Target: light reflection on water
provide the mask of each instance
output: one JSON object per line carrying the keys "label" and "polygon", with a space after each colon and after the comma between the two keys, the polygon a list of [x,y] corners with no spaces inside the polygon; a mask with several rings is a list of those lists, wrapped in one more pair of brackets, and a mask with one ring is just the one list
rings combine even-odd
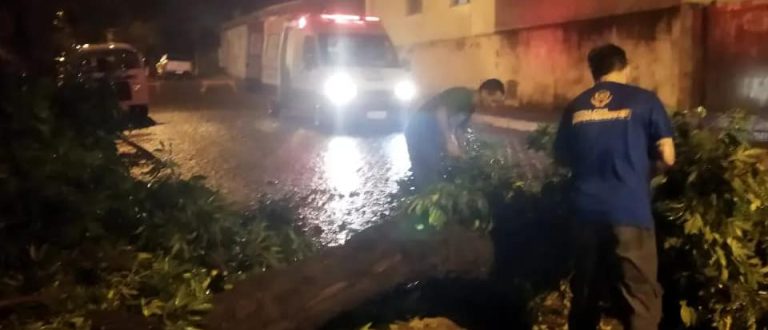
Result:
{"label": "light reflection on water", "polygon": [[404,134],[397,134],[386,141],[386,150],[388,157],[391,161],[391,165],[389,173],[391,178],[398,178],[393,181],[396,185],[396,181],[408,175],[411,165]]}
{"label": "light reflection on water", "polygon": [[363,164],[362,156],[358,146],[358,141],[350,137],[342,136],[337,137],[333,137],[328,143],[326,152],[324,154],[324,164],[323,168],[325,173],[326,182],[329,188],[334,191],[341,194],[347,195],[361,187],[362,178],[359,173]]}
{"label": "light reflection on water", "polygon": [[382,217],[390,208],[390,195],[398,189],[397,182],[409,174],[410,162],[405,140],[403,134],[394,134],[381,139],[373,140],[347,136],[335,136],[330,138],[322,154],[320,167],[315,182],[322,187],[330,196],[323,207],[321,219],[317,224],[321,226],[324,233],[322,239],[323,243],[331,245],[342,244],[354,233],[364,229],[380,221]]}

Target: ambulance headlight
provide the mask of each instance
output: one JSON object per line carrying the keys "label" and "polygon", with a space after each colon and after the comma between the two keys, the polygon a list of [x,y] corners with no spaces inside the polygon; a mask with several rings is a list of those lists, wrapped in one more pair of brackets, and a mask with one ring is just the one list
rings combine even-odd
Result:
{"label": "ambulance headlight", "polygon": [[335,105],[339,106],[348,104],[357,96],[358,92],[357,86],[353,79],[348,75],[343,73],[339,73],[332,76],[326,80],[323,91],[326,97]]}
{"label": "ambulance headlight", "polygon": [[395,87],[394,91],[395,95],[398,100],[408,102],[413,100],[416,96],[418,91],[416,84],[409,80],[405,80],[398,83]]}

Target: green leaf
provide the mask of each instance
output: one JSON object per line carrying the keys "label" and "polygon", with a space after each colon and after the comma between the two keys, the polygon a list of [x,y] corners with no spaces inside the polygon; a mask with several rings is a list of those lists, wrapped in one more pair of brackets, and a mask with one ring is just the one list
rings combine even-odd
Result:
{"label": "green leaf", "polygon": [[80,329],[84,325],[86,321],[84,317],[81,317],[77,316],[79,317],[74,317],[69,320],[75,327],[76,329]]}
{"label": "green leaf", "polygon": [[360,330],[371,330],[373,325],[373,323],[369,323],[360,328]]}
{"label": "green leaf", "polygon": [[686,234],[695,234],[700,233],[704,225],[700,214],[694,213],[689,216],[686,220],[684,225],[684,229]]}
{"label": "green leaf", "polygon": [[689,327],[696,325],[697,319],[696,311],[692,308],[688,306],[687,301],[681,301],[680,304],[681,305],[680,312],[681,319],[686,326]]}
{"label": "green leaf", "polygon": [[751,159],[755,159],[758,157],[763,156],[766,154],[767,150],[760,148],[753,148],[743,152],[740,154],[742,158]]}
{"label": "green leaf", "polygon": [[213,307],[213,305],[209,303],[205,303],[197,305],[196,305],[191,308],[192,311],[202,312],[206,312],[211,310]]}
{"label": "green leaf", "polygon": [[715,250],[715,254],[716,252],[717,259],[720,265],[724,267],[727,266],[727,262],[726,258],[725,253],[722,248],[716,247]]}
{"label": "green leaf", "polygon": [[446,224],[447,220],[445,213],[441,210],[434,207],[430,209],[429,218],[428,222],[433,226],[437,228],[441,228]]}

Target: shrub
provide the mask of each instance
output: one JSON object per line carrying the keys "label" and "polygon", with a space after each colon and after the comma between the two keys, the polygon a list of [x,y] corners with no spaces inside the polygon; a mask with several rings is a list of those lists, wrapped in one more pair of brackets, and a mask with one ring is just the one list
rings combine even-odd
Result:
{"label": "shrub", "polygon": [[[419,229],[440,228],[448,223],[458,224],[479,230],[490,231],[493,224],[493,211],[499,211],[502,205],[511,197],[513,192],[529,185],[514,158],[499,145],[470,136],[465,159],[446,163],[442,182],[417,193],[407,189],[400,189],[405,196],[406,212],[411,215],[410,219],[414,221]],[[401,187],[409,187],[411,182],[403,182]]]}
{"label": "shrub", "polygon": [[170,329],[192,329],[203,312],[210,308],[210,294],[229,288],[237,278],[297,260],[313,248],[282,217],[291,211],[280,202],[265,203],[248,213],[238,212],[198,177],[184,180],[162,161],[153,161],[141,180],[131,176],[131,166],[119,154],[115,142],[121,135],[120,111],[109,89],[97,83],[65,83],[58,85],[42,82],[27,82],[14,77],[5,79],[0,96],[0,138],[6,142],[0,149],[0,259],[0,323],[0,327],[40,329],[86,329],[105,312],[120,312],[138,316],[139,320],[161,324]]}
{"label": "shrub", "polygon": [[[664,175],[654,179],[654,204],[660,253],[660,280],[665,290],[665,318],[663,328],[689,327],[727,329],[756,329],[765,327],[768,308],[768,239],[768,175],[765,149],[752,147],[746,137],[744,113],[729,112],[730,125],[722,130],[701,127],[706,112],[698,110],[689,112],[679,112],[673,118],[675,128],[678,164]],[[516,279],[534,288],[535,294],[550,295],[545,290],[558,290],[557,285],[569,276],[569,256],[552,250],[567,249],[568,216],[564,209],[562,180],[568,175],[553,167],[543,183],[524,182],[517,169],[503,151],[486,144],[474,144],[476,150],[465,160],[453,166],[454,170],[445,182],[411,198],[409,211],[419,226],[431,225],[439,227],[451,222],[477,229],[497,228],[493,231],[500,266],[514,264],[510,281]],[[555,127],[543,126],[528,137],[529,147],[550,155]],[[523,265],[534,266],[532,271],[523,270]]]}
{"label": "shrub", "polygon": [[[721,131],[700,128],[694,124],[700,120],[701,113],[679,113],[674,119],[677,129],[678,164],[662,178],[657,178],[655,199],[659,240],[664,243],[661,255],[661,278],[665,291],[666,306],[671,315],[679,315],[682,322],[689,326],[713,327],[720,329],[756,329],[768,311],[768,296],[764,291],[768,285],[768,262],[766,254],[768,227],[768,174],[765,167],[766,150],[752,147],[746,138],[743,113],[732,113],[730,127]],[[671,313],[675,308],[679,308],[679,313]]]}

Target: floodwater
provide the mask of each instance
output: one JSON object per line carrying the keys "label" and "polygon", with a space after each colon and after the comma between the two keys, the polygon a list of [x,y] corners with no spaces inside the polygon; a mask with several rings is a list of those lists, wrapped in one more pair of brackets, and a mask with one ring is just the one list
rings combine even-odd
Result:
{"label": "floodwater", "polygon": [[[195,82],[173,82],[155,86],[150,116],[159,124],[152,127],[133,132],[130,137],[150,150],[158,149],[156,153],[173,161],[184,176],[201,175],[207,177],[207,182],[238,204],[245,205],[254,203],[266,195],[273,196],[291,195],[301,202],[300,210],[304,227],[318,234],[319,242],[325,245],[342,244],[352,235],[386,218],[394,206],[392,195],[399,190],[398,182],[409,175],[410,162],[403,134],[389,124],[366,127],[365,131],[346,134],[333,134],[319,130],[297,118],[275,119],[266,114],[267,96],[235,92],[225,88],[210,88],[204,93],[195,87]],[[505,134],[521,155],[525,154],[520,134]]]}

